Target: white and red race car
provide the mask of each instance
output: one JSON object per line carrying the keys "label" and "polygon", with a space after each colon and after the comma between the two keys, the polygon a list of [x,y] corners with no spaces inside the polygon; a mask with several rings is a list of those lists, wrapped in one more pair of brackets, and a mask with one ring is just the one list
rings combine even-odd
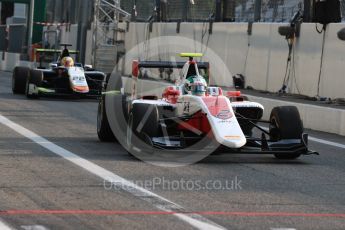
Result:
{"label": "white and red race car", "polygon": [[[266,121],[261,120],[264,109],[261,104],[249,101],[238,91],[232,91],[225,93],[220,87],[208,86],[208,79],[209,63],[202,62],[198,63],[194,60],[194,56],[201,56],[201,54],[184,53],[180,55],[189,59],[186,63],[176,62],[133,61],[132,76],[128,78],[116,76],[122,83],[106,87],[104,95],[112,95],[113,91],[122,92],[116,96],[121,103],[112,101],[103,96],[99,104],[98,121],[98,137],[102,141],[125,138],[124,143],[129,151],[156,151],[189,149],[194,145],[194,150],[200,148],[207,148],[213,143],[212,153],[218,152],[256,154],[273,154],[280,159],[295,159],[303,154],[308,155],[316,152],[308,150],[308,135],[304,133],[303,125],[297,108],[292,106],[274,108],[271,113],[270,120]],[[119,111],[120,106],[123,110],[125,119],[120,122],[116,122],[114,110]],[[269,131],[258,125],[259,121],[269,124]],[[169,81],[178,69],[178,77],[173,81]],[[259,136],[254,138],[253,131],[255,127],[259,132]],[[157,76],[155,80],[150,78],[155,72]],[[157,79],[161,79],[161,84],[157,88]],[[145,143],[138,145],[138,141]],[[112,86],[117,85],[117,90]],[[127,125],[122,125],[125,120]],[[160,90],[160,94],[154,91]],[[117,127],[114,123],[120,123]]]}

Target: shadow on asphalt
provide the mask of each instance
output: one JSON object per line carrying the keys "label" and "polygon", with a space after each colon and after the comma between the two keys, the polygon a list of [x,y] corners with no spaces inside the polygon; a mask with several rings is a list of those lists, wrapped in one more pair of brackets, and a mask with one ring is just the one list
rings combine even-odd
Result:
{"label": "shadow on asphalt", "polygon": [[[72,137],[66,137],[62,138],[58,137],[44,137],[48,140],[59,146],[76,154],[81,157],[91,160],[95,159],[100,160],[107,159],[105,160],[124,161],[141,161],[130,154],[119,144],[115,142],[113,143],[106,143],[98,141],[97,137],[82,137],[78,138]],[[195,164],[207,164],[211,165],[216,164],[229,164],[227,165],[236,164],[261,164],[284,165],[310,165],[307,161],[307,157],[314,157],[312,156],[307,156],[294,160],[281,160],[275,159],[273,155],[272,156],[268,155],[260,156],[232,154],[224,154],[220,155],[212,155]],[[23,137],[24,138],[2,138],[0,145],[3,143],[9,144],[13,143],[13,149],[19,153],[22,152],[29,152],[40,146],[31,141]],[[47,157],[58,157],[56,154],[45,154],[37,153],[40,155]],[[10,149],[7,145],[5,149]],[[32,145],[36,145],[34,149]]]}
{"label": "shadow on asphalt", "polygon": [[98,102],[98,98],[79,98],[72,96],[47,96],[41,97],[38,99],[29,99],[24,95],[8,93],[0,93],[0,98],[14,100],[36,101],[57,101],[76,102]]}
{"label": "shadow on asphalt", "polygon": [[199,162],[198,163],[198,164],[202,163],[203,164],[236,164],[240,163],[247,164],[264,164],[285,165],[312,165],[304,159],[303,160],[303,155],[301,158],[292,160],[280,160],[275,158],[274,155],[266,155],[260,156],[232,154],[221,154],[223,155],[212,156],[212,155]]}

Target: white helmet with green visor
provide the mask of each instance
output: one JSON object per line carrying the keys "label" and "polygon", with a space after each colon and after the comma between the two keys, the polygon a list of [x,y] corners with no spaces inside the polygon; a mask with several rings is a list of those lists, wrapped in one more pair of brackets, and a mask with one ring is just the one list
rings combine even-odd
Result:
{"label": "white helmet with green visor", "polygon": [[205,80],[202,76],[192,76],[187,79],[189,82],[189,86],[191,94],[197,96],[205,96],[207,88],[207,84]]}

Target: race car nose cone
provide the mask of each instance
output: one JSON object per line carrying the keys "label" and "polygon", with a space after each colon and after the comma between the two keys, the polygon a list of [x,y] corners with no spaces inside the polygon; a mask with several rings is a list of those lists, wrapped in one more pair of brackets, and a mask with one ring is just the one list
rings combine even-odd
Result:
{"label": "race car nose cone", "polygon": [[83,93],[88,93],[89,91],[89,87],[87,86],[74,86],[73,89],[74,92]]}

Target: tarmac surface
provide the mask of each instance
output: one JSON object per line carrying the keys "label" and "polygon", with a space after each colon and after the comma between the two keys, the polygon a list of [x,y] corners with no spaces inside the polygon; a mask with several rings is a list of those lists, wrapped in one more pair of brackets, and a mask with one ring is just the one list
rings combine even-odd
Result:
{"label": "tarmac surface", "polygon": [[[319,152],[319,156],[303,156],[296,160],[277,160],[273,156],[233,155],[228,154],[211,156],[198,163],[183,167],[171,168],[154,166],[138,160],[129,155],[123,147],[116,143],[102,143],[98,140],[96,129],[97,100],[62,99],[42,98],[38,100],[29,100],[23,95],[13,95],[11,89],[11,73],[0,71],[0,229],[113,229],[280,229],[345,229],[345,137],[313,131],[308,131],[312,137],[333,143],[325,144],[318,141],[310,141],[310,148]],[[120,186],[106,179],[107,175],[120,181]],[[143,188],[135,188],[131,182]]]}

